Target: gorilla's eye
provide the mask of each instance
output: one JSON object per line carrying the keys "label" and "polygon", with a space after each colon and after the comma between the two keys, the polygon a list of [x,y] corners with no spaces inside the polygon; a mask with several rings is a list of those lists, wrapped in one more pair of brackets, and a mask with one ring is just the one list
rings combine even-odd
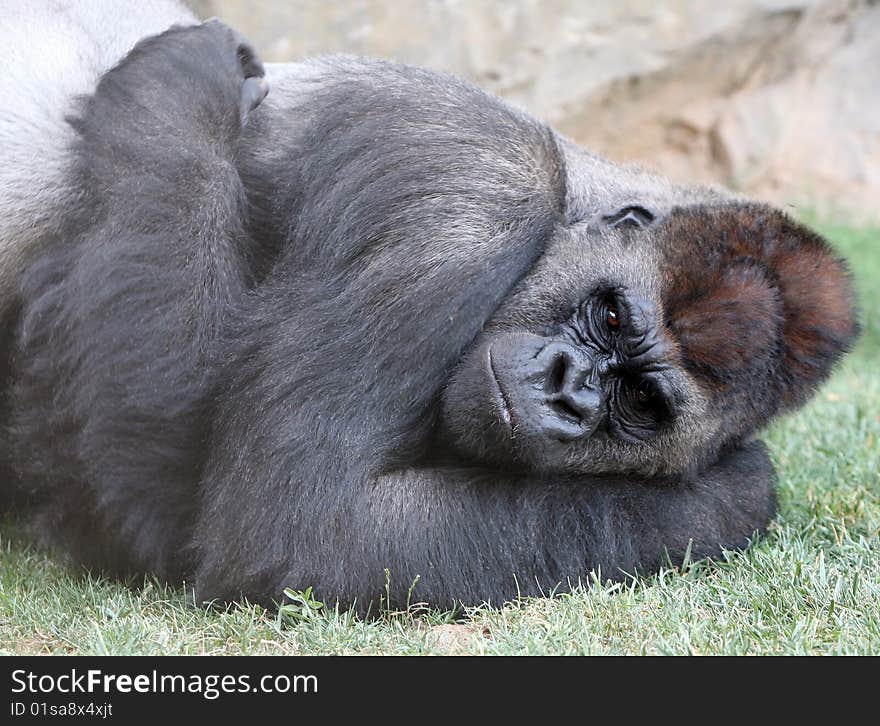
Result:
{"label": "gorilla's eye", "polygon": [[656,421],[670,420],[675,414],[674,402],[662,380],[649,377],[634,380],[627,386],[628,394],[628,399],[634,410],[641,416],[647,416]]}
{"label": "gorilla's eye", "polygon": [[662,396],[660,396],[656,387],[652,380],[646,378],[640,380],[636,379],[629,382],[627,386],[628,397],[631,402],[641,409],[651,409],[656,405],[660,405],[662,401]]}
{"label": "gorilla's eye", "polygon": [[653,398],[654,392],[652,384],[647,381],[641,381],[634,391],[634,399],[641,404],[646,404]]}
{"label": "gorilla's eye", "polygon": [[612,345],[625,326],[626,318],[626,310],[622,310],[617,293],[613,290],[604,289],[597,292],[583,303],[580,308],[580,323],[585,342],[607,348]]}
{"label": "gorilla's eye", "polygon": [[620,325],[620,318],[616,307],[612,304],[606,304],[605,321],[607,326],[613,331],[619,330]]}

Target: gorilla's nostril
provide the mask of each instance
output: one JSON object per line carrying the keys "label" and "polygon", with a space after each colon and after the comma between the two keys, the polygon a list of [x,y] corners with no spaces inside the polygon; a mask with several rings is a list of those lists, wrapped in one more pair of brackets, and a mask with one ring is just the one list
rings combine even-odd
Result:
{"label": "gorilla's nostril", "polygon": [[562,419],[573,424],[579,425],[582,421],[581,415],[575,408],[561,398],[550,402],[550,408]]}
{"label": "gorilla's nostril", "polygon": [[549,393],[557,393],[561,391],[564,383],[567,366],[567,361],[565,356],[560,353],[554,357],[547,377]]}

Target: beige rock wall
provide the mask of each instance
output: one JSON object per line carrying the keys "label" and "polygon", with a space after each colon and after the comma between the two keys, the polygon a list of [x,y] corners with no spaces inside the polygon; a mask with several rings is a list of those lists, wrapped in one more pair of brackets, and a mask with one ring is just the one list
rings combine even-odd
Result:
{"label": "beige rock wall", "polygon": [[195,0],[190,3],[202,16],[218,15],[244,32],[268,60],[288,60],[314,54],[342,51],[389,57],[457,73],[531,110],[586,145],[616,159],[641,161],[679,179],[718,181],[779,203],[805,203],[824,209],[880,218],[880,4],[875,0],[729,0],[718,3],[692,0],[624,0],[601,2],[578,0],[338,0],[301,0],[293,1]]}

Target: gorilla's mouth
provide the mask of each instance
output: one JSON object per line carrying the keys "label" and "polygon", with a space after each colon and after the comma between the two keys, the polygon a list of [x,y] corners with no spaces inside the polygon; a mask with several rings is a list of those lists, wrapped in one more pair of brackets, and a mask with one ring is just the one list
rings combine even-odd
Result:
{"label": "gorilla's mouth", "polygon": [[487,347],[487,360],[486,364],[487,376],[489,380],[489,386],[494,402],[496,409],[503,424],[512,432],[513,428],[514,419],[509,399],[502,386],[494,367],[491,346]]}

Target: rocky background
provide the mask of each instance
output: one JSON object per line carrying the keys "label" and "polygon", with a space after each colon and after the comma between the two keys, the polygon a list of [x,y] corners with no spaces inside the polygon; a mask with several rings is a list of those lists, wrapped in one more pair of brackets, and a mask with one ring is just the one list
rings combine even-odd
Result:
{"label": "rocky background", "polygon": [[268,61],[284,61],[327,52],[348,52],[394,58],[456,73],[530,110],[587,146],[614,159],[641,162],[675,178],[718,182],[777,203],[812,207],[820,213],[880,219],[880,0],[728,0],[716,3],[693,0],[504,0],[193,0],[189,3],[201,16],[219,16],[245,33]]}

